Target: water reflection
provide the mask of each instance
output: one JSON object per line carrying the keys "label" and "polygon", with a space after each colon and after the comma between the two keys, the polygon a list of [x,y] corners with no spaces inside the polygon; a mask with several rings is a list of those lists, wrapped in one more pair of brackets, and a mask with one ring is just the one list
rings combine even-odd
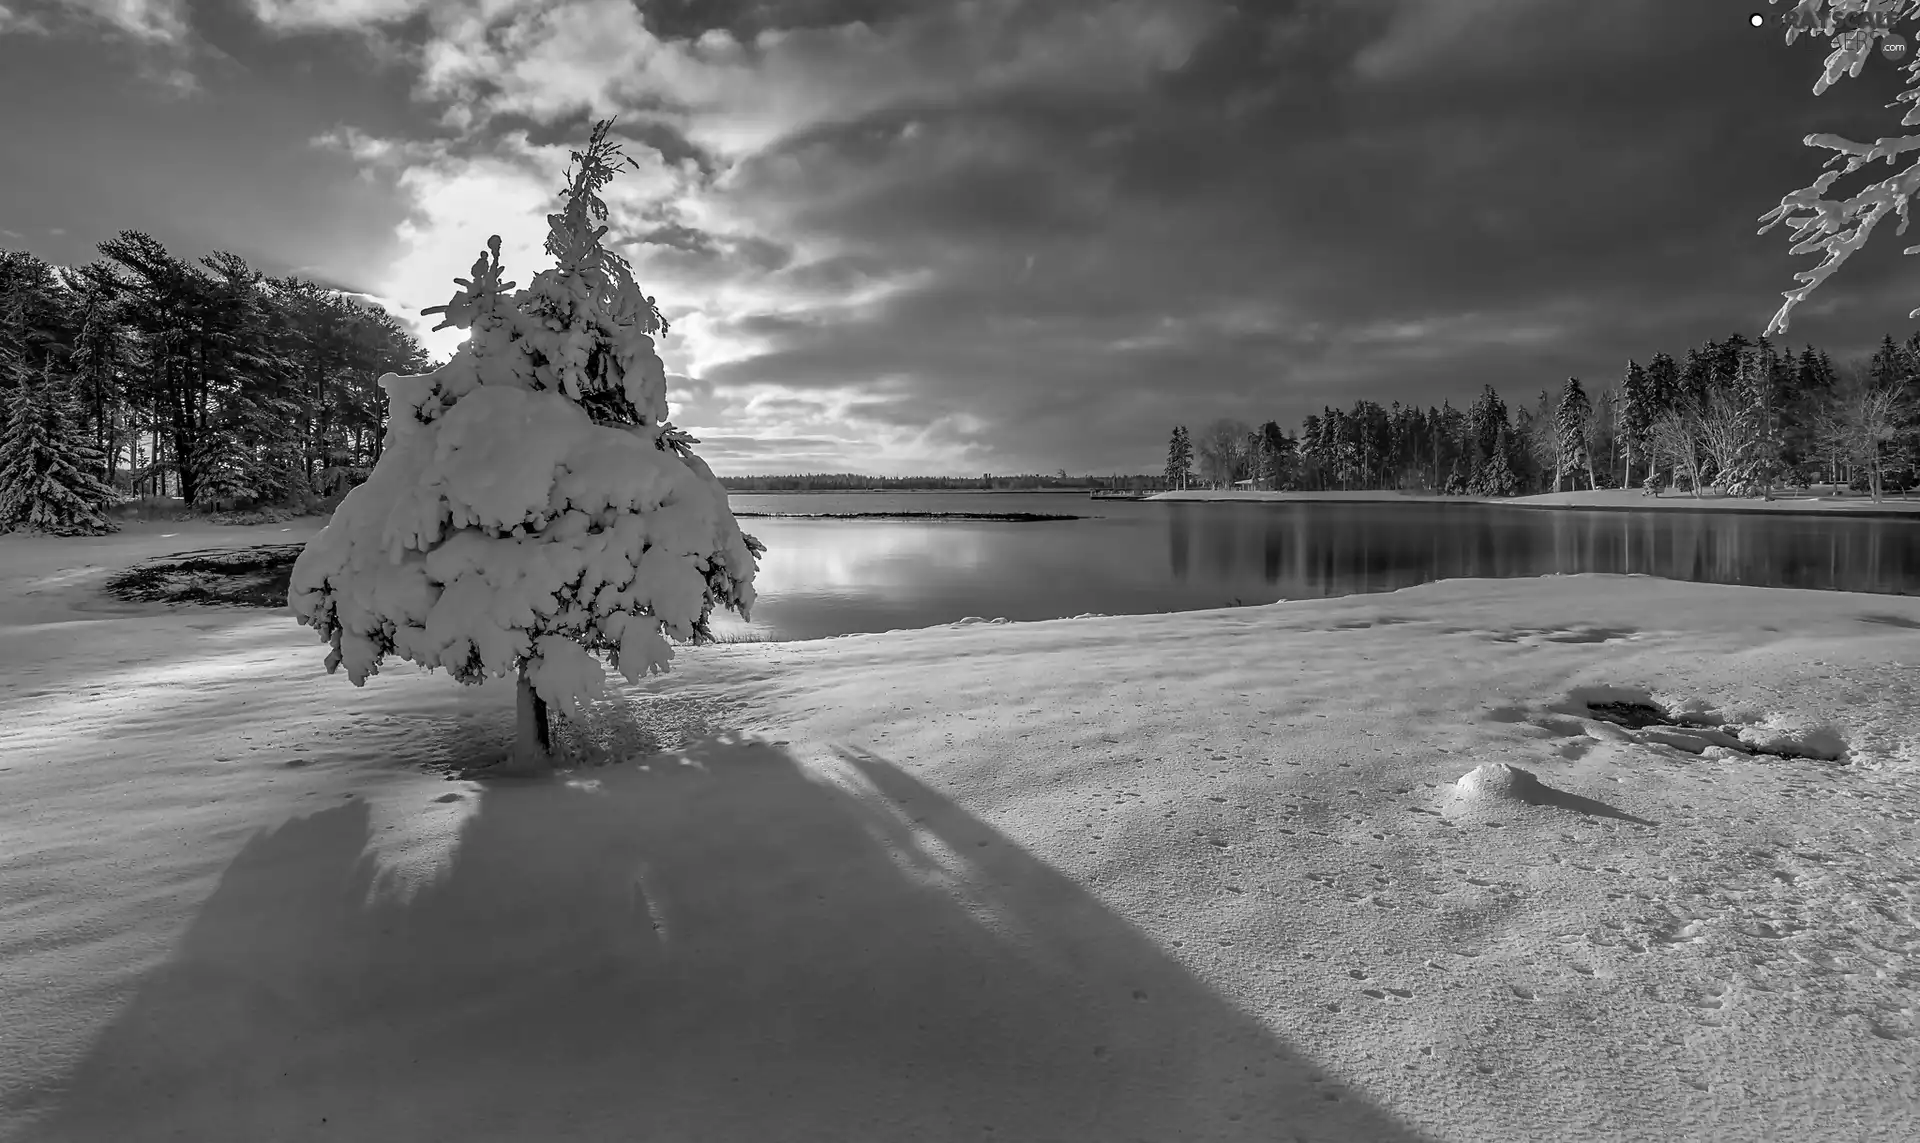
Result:
{"label": "water reflection", "polygon": [[[1101,517],[1049,524],[959,520],[746,520],[771,547],[759,578],[760,598],[750,630],[764,637],[787,639],[927,626],[975,615],[1027,621],[1092,612],[1116,614],[1175,611],[1272,600],[1392,590],[1442,578],[1535,576],[1549,573],[1636,572],[1683,580],[1920,595],[1920,521],[1650,510],[1642,512],[1552,512],[1470,505],[1317,503],[1295,504],[1122,503],[1090,505],[1084,497],[1021,497],[1018,511],[1100,513]],[[938,510],[1008,511],[1007,498],[988,495],[941,504]],[[735,496],[735,508],[782,511],[832,511],[792,498],[766,508]],[[723,615],[715,627],[739,633],[745,626]]]}
{"label": "water reflection", "polygon": [[1692,581],[1901,594],[1920,592],[1920,523],[1882,519],[1834,519],[1660,510],[1643,512],[1555,512],[1458,506],[1287,505],[1250,522],[1240,513],[1180,512],[1211,505],[1167,505],[1174,510],[1165,521],[1174,580],[1189,581],[1186,553],[1196,543],[1205,554],[1197,578],[1225,584],[1243,583],[1246,572],[1235,545],[1248,530],[1260,531],[1260,579],[1288,598],[1391,590],[1441,578],[1477,577],[1499,578],[1586,572],[1639,573]]}

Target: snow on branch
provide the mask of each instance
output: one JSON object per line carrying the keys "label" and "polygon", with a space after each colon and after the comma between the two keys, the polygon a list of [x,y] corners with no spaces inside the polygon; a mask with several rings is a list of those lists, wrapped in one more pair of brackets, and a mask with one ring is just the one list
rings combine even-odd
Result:
{"label": "snow on branch", "polygon": [[549,215],[547,251],[555,260],[520,290],[505,279],[496,235],[448,303],[422,312],[444,314],[442,325],[471,332],[449,361],[426,375],[380,377],[390,408],[381,460],[301,553],[289,581],[289,608],[331,648],[324,665],[360,686],[391,655],[474,682],[519,671],[533,696],[575,718],[605,684],[599,656],[631,681],[669,668],[673,640],[704,642],[715,606],[749,618],[761,542],[739,530],[723,486],[691,448],[699,441],[668,423],[666,378],[654,337],[666,331],[654,299],[639,290],[626,260],[604,246],[606,207],[597,195],[616,171],[620,154],[603,121],[569,177],[561,210]]}
{"label": "snow on branch", "polygon": [[[1902,155],[1920,150],[1920,134],[1880,138],[1869,145],[1824,132],[1806,136],[1804,145],[1833,151],[1825,166],[1844,162],[1844,168],[1826,170],[1813,183],[1783,196],[1779,205],[1760,217],[1762,235],[1784,222],[1792,232],[1791,255],[1825,254],[1816,266],[1793,275],[1799,286],[1783,292],[1784,302],[1768,324],[1767,337],[1786,332],[1792,311],[1868,241],[1877,225],[1891,213],[1900,218],[1895,234],[1906,233],[1911,198],[1920,187],[1920,160],[1842,200],[1826,197],[1838,180],[1879,159],[1895,166]],[[1875,45],[1900,22],[1920,19],[1920,0],[1830,0],[1831,12],[1823,17],[1822,8],[1829,0],[1798,0],[1785,37],[1789,45],[1803,32],[1831,37],[1835,45],[1813,90],[1821,95],[1842,77],[1859,77]],[[1908,86],[1894,102],[1911,104],[1900,125],[1920,126],[1920,51],[1914,60],[1906,65]],[[1874,17],[1870,27],[1842,17]],[[1905,254],[1920,252],[1920,245],[1904,249]],[[1920,308],[1907,315],[1920,318]]]}

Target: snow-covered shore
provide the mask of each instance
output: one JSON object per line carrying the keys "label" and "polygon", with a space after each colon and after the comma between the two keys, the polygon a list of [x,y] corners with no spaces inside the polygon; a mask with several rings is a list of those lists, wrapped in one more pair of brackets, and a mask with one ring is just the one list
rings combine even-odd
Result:
{"label": "snow-covered shore", "polygon": [[1877,502],[1864,495],[1803,495],[1783,494],[1772,500],[1715,496],[1695,497],[1686,493],[1668,492],[1654,498],[1636,489],[1603,489],[1541,494],[1510,498],[1451,496],[1390,490],[1290,492],[1255,490],[1186,490],[1157,493],[1144,499],[1171,501],[1248,501],[1303,502],[1330,501],[1416,503],[1481,503],[1528,507],[1628,510],[1667,509],[1701,511],[1754,511],[1867,515],[1895,515],[1920,514],[1920,498],[1905,499],[1893,494]]}
{"label": "snow-covered shore", "polygon": [[[1616,576],[1450,581],[1384,594],[1194,613],[993,625],[682,651],[673,674],[618,688],[585,732],[597,752],[632,760],[535,783],[450,782],[429,767],[499,755],[511,739],[512,687],[469,688],[401,666],[354,688],[321,670],[322,646],[284,614],[117,604],[97,591],[108,571],[166,550],[304,539],[308,526],[176,526],[71,542],[0,535],[0,901],[0,1140],[1084,1140],[1899,1140],[1920,1137],[1920,728],[1920,599],[1715,586]],[[1842,763],[1714,748],[1715,731],[1630,730],[1594,719],[1585,703],[1641,699],[1724,720],[1789,753],[1845,748]],[[1531,770],[1545,792],[1454,781],[1488,762]]]}

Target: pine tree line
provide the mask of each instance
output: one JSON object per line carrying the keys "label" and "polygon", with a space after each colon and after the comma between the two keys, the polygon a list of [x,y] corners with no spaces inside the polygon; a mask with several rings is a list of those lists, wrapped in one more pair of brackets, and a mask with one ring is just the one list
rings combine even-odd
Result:
{"label": "pine tree line", "polygon": [[101,258],[79,268],[56,267],[25,251],[0,251],[0,529],[31,527],[51,531],[103,531],[108,504],[141,496],[175,496],[200,507],[237,507],[335,496],[363,479],[380,453],[386,405],[375,380],[384,373],[418,374],[432,367],[417,340],[395,316],[297,276],[270,278],[229,252],[189,261],[175,256],[147,234],[127,230],[98,246]]}
{"label": "pine tree line", "polygon": [[1397,489],[1499,497],[1564,490],[1632,486],[1765,497],[1777,489],[1825,482],[1858,488],[1878,499],[1888,487],[1909,488],[1920,474],[1920,333],[1898,344],[1889,335],[1869,360],[1837,367],[1825,352],[1807,346],[1797,355],[1738,334],[1688,350],[1682,361],[1658,352],[1644,365],[1630,360],[1619,384],[1593,394],[1576,378],[1540,395],[1534,407],[1511,409],[1489,384],[1466,410],[1358,400],[1348,409],[1327,408],[1306,417],[1298,434],[1286,434],[1271,420],[1256,430],[1231,417],[1215,421],[1191,441],[1184,427],[1177,429],[1168,451],[1167,477],[1177,486],[1191,476],[1210,484],[1307,491]]}

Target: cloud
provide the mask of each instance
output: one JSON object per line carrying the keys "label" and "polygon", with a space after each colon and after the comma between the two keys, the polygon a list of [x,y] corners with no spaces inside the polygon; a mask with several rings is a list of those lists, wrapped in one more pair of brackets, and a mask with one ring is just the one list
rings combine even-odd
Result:
{"label": "cloud", "polygon": [[[396,259],[364,285],[408,311],[443,302],[491,233],[504,237],[509,277],[523,282],[545,264],[539,249],[567,157],[594,118],[612,115],[638,165],[613,184],[611,236],[674,322],[665,343],[676,419],[743,464],[837,456],[824,467],[928,470],[1138,468],[1164,441],[1166,425],[1224,415],[1291,422],[1324,404],[1470,397],[1485,382],[1522,394],[1570,375],[1610,376],[1626,358],[1758,323],[1792,268],[1746,224],[1795,182],[1807,86],[1735,18],[1638,0],[1286,0],[1237,6],[1205,0],[710,3],[518,0],[423,2],[252,0],[257,16],[285,36],[373,29],[409,69],[418,116],[411,130],[341,122],[313,141],[407,201]],[[1891,288],[1891,273],[1866,266],[1860,288]],[[1786,122],[1785,150],[1766,141]]]}
{"label": "cloud", "polygon": [[260,24],[275,31],[288,32],[358,29],[401,21],[430,6],[432,0],[247,0],[248,9]]}
{"label": "cloud", "polygon": [[34,15],[25,14],[6,4],[0,4],[0,35],[13,34],[36,35],[44,36],[50,34],[48,27]]}
{"label": "cloud", "polygon": [[171,43],[183,39],[188,33],[187,7],[186,0],[60,0],[60,6],[70,14],[81,17],[139,40],[160,43]]}

